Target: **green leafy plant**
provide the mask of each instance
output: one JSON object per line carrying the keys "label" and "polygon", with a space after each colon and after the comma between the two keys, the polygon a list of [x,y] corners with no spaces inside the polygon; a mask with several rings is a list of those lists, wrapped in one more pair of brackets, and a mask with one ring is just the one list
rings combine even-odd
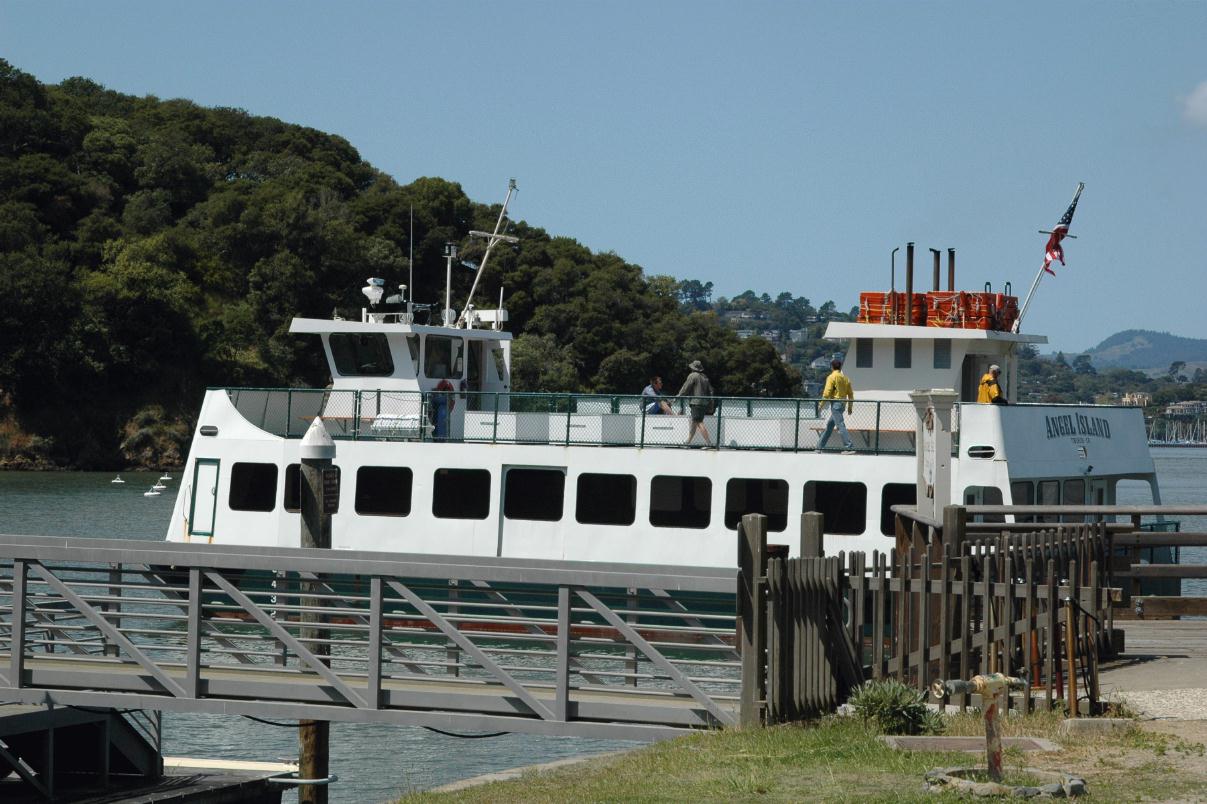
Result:
{"label": "green leafy plant", "polygon": [[868,725],[881,733],[895,735],[940,734],[944,729],[943,717],[937,712],[925,706],[926,693],[918,691],[896,680],[867,681],[853,692],[848,702],[858,716]]}

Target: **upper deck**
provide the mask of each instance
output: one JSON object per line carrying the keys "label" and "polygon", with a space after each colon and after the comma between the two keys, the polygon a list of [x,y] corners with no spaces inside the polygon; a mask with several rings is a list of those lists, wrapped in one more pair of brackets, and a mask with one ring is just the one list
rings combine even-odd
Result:
{"label": "upper deck", "polygon": [[[447,439],[437,438],[429,417],[434,395],[415,392],[246,388],[221,388],[208,391],[199,426],[213,426],[222,437],[300,439],[316,416],[322,416],[326,429],[335,439],[350,440],[650,448],[681,448],[689,435],[685,400],[669,399],[677,415],[650,415],[644,411],[640,397],[572,394],[455,393]],[[953,413],[953,454],[980,463],[1009,461],[1011,475],[1042,476],[1098,475],[1135,476],[1152,473],[1141,408],[1119,406],[1024,404],[1008,406],[960,403]],[[716,411],[705,419],[713,443],[719,450],[814,452],[828,421],[826,401],[818,399],[716,398]],[[914,455],[918,418],[912,402],[888,399],[857,399],[845,419],[858,455]],[[831,438],[826,451],[842,449],[838,435]]]}

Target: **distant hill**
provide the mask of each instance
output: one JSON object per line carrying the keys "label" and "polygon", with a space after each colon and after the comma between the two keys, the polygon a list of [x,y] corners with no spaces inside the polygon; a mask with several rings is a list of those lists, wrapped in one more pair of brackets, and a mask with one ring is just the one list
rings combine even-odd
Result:
{"label": "distant hill", "polygon": [[1154,369],[1167,370],[1171,363],[1180,360],[1190,364],[1207,362],[1207,340],[1176,336],[1169,333],[1146,330],[1127,330],[1112,335],[1087,352],[1091,357],[1093,364],[1100,369],[1116,367],[1139,370]]}

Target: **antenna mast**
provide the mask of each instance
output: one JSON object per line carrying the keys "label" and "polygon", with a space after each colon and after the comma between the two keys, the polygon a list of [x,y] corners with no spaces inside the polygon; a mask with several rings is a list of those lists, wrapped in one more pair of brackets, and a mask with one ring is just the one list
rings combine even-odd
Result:
{"label": "antenna mast", "polygon": [[493,232],[489,233],[481,231],[470,231],[469,236],[487,239],[487,245],[485,253],[479,266],[464,309],[457,320],[457,326],[463,325],[466,321],[467,314],[478,283],[487,266],[490,254],[497,243],[502,242],[517,243],[519,238],[500,234],[512,194],[517,190],[516,180],[512,177],[509,181],[508,191]]}
{"label": "antenna mast", "polygon": [[413,308],[413,297],[415,292],[415,288],[413,280],[413,243],[414,237],[413,214],[413,203],[409,210],[409,223],[410,227],[408,241],[409,248],[408,263],[408,279],[410,294],[407,298],[407,324],[414,323]]}

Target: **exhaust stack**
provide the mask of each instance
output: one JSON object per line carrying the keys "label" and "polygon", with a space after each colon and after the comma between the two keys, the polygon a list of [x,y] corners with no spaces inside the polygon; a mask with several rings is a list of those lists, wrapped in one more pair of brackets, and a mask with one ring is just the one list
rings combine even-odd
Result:
{"label": "exhaust stack", "polygon": [[912,325],[913,289],[914,257],[914,247],[915,245],[912,241],[907,243],[906,270],[906,286],[905,325]]}
{"label": "exhaust stack", "polygon": [[948,248],[948,291],[955,291],[955,248]]}
{"label": "exhaust stack", "polygon": [[932,290],[936,292],[940,290],[940,268],[941,252],[937,249],[932,248],[930,249],[933,259],[933,286]]}

